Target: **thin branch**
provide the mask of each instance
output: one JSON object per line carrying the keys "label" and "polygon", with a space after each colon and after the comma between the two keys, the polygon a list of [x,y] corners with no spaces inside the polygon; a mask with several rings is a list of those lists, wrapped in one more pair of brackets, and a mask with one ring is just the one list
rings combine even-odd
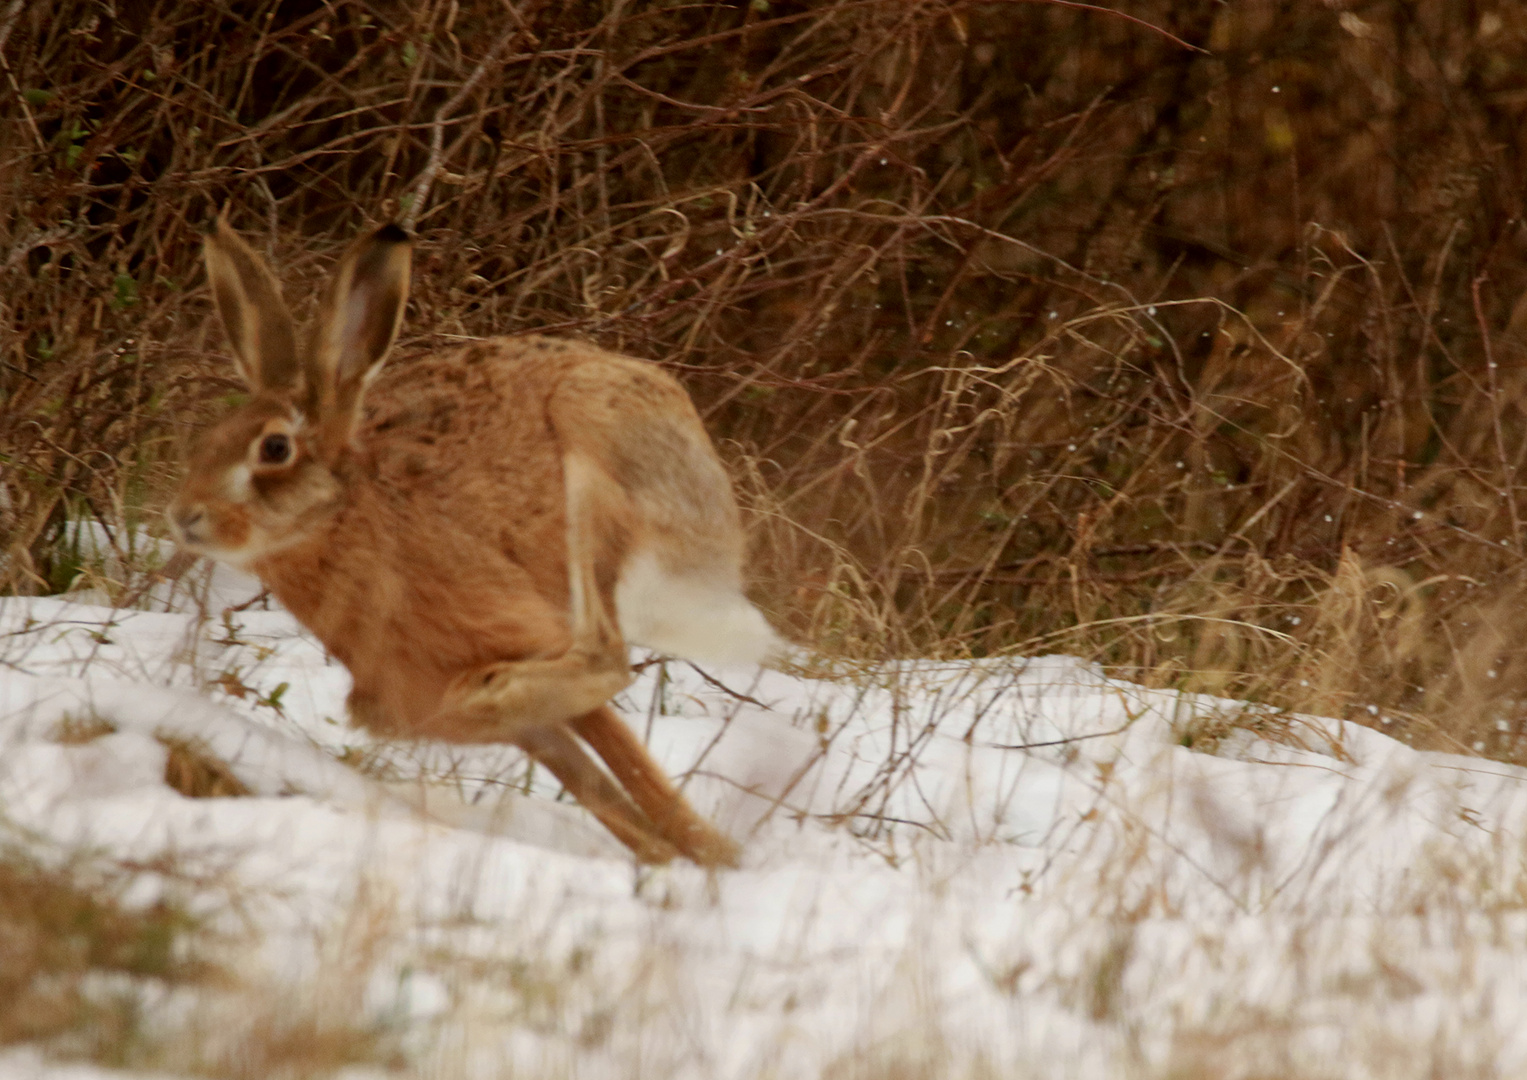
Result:
{"label": "thin branch", "polygon": [[461,106],[508,47],[524,30],[518,25],[502,36],[482,59],[457,92],[438,109],[431,125],[430,154],[427,164],[416,181],[400,223],[405,230],[413,232],[431,189],[443,166],[445,120]]}

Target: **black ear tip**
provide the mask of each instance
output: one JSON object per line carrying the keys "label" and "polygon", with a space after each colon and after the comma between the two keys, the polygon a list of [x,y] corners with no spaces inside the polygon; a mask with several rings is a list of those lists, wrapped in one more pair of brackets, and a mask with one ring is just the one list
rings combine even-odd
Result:
{"label": "black ear tip", "polygon": [[388,223],[377,230],[373,235],[373,239],[380,242],[391,244],[405,244],[410,242],[411,238],[402,227],[395,223]]}

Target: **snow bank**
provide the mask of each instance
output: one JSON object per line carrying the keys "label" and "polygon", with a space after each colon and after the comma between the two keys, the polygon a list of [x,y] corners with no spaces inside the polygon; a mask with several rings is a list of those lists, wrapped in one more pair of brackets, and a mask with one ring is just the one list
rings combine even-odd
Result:
{"label": "snow bank", "polygon": [[[447,1076],[697,1077],[924,1076],[1415,1075],[1527,1071],[1527,892],[1522,873],[1527,774],[1477,759],[1418,753],[1376,732],[1330,720],[1257,714],[1245,703],[1141,689],[1065,656],[967,664],[903,663],[832,680],[653,663],[618,704],[698,805],[746,843],[741,870],[641,869],[513,749],[380,744],[342,722],[347,676],[283,613],[259,605],[203,620],[183,612],[116,611],[53,599],[0,599],[0,822],[43,843],[208,871],[201,910],[253,934],[249,966],[291,986],[322,980],[349,948],[358,917],[383,928],[368,945],[357,1009],[400,1035],[415,1068]],[[194,741],[232,768],[252,797],[188,800],[164,785],[165,742]],[[213,611],[251,596],[247,584],[224,575],[206,595]],[[1182,734],[1210,725],[1226,731],[1214,756],[1185,749]],[[109,735],[62,743],[60,727],[87,720]],[[82,1077],[31,1057],[18,1076]]]}

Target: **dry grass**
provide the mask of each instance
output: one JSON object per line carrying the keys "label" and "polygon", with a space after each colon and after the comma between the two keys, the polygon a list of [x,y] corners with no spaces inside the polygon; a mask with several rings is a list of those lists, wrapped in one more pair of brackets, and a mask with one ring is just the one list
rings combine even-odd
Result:
{"label": "dry grass", "polygon": [[66,522],[93,517],[122,537],[156,518],[183,438],[238,389],[219,360],[197,267],[198,229],[223,204],[301,282],[315,282],[340,244],[367,221],[402,216],[421,236],[415,300],[400,360],[461,336],[545,329],[665,361],[693,388],[757,518],[759,596],[791,634],[839,657],[1061,650],[1096,657],[1131,677],[1377,723],[1416,742],[1524,759],[1526,536],[1519,475],[1527,448],[1527,275],[1520,129],[1527,112],[1527,31],[1507,16],[1438,0],[1329,5],[1140,2],[1124,16],[1043,3],[877,0],[697,5],[292,2],[119,4],[67,1],[0,9],[0,299],[1,588],[38,593],[82,583]]}
{"label": "dry grass", "polygon": [[166,760],[165,781],[170,788],[190,798],[247,797],[251,792],[227,764],[193,741],[161,739],[168,751]]}
{"label": "dry grass", "polygon": [[[189,798],[245,797],[251,791],[234,773],[227,763],[208,752],[206,748],[195,741],[160,735],[159,740],[166,749],[165,784],[173,790]],[[68,713],[61,718],[53,733],[54,741],[66,745],[78,745],[87,743],[118,731],[113,723],[93,713],[81,714]]]}
{"label": "dry grass", "polygon": [[[0,1047],[30,1043],[52,1057],[89,1060],[121,1068],[164,1069],[228,1080],[325,1077],[356,1063],[391,1069],[400,1061],[387,1028],[358,1026],[356,1004],[376,950],[334,956],[322,986],[271,985],[236,971],[241,955],[236,941],[214,934],[170,895],[147,905],[126,899],[146,877],[169,880],[173,893],[178,871],[173,866],[132,867],[81,855],[63,862],[33,854],[27,846],[8,843],[0,849],[0,996]],[[187,879],[180,881],[187,893],[200,883]]]}
{"label": "dry grass", "polygon": [[183,945],[196,931],[196,922],[173,901],[133,907],[120,900],[133,877],[129,871],[83,862],[54,867],[9,844],[0,851],[0,994],[7,1006],[0,1013],[0,1045],[21,1042],[49,1042],[60,1052],[121,1064],[133,1058],[142,1040],[138,999],[126,983],[107,983],[101,976],[114,975],[175,985],[211,977],[210,969],[187,956]]}
{"label": "dry grass", "polygon": [[[360,903],[325,956],[322,977],[313,985],[272,982],[248,965],[244,936],[213,929],[213,922],[238,923],[239,896],[230,897],[229,910],[211,919],[193,914],[189,897],[206,909],[206,898],[228,889],[222,874],[163,860],[145,866],[13,839],[0,821],[0,1001],[0,1047],[28,1043],[59,1059],[83,1059],[123,1068],[168,1069],[229,1080],[326,1077],[352,1064],[394,1068],[401,1060],[386,1024],[362,1024],[358,1002],[391,928],[382,909]],[[247,796],[248,790],[223,763],[192,742],[163,738],[167,749],[165,783],[188,798]],[[62,745],[79,745],[112,734],[117,727],[93,713],[65,714],[51,734]]]}

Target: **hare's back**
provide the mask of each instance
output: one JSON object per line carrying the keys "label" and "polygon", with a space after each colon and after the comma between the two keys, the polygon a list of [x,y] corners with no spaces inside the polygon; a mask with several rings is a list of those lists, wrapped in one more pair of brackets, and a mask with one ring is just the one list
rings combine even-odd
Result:
{"label": "hare's back", "polygon": [[444,472],[462,484],[494,477],[494,486],[531,490],[559,488],[564,455],[581,450],[596,459],[623,488],[636,493],[659,485],[675,496],[692,493],[688,471],[693,461],[709,472],[707,487],[726,479],[685,390],[655,364],[618,355],[584,343],[537,336],[488,339],[393,367],[369,392],[361,440],[377,455],[383,471],[409,475]]}
{"label": "hare's back", "polygon": [[547,404],[561,376],[580,361],[576,346],[543,338],[483,340],[449,352],[393,365],[368,392],[366,414],[359,436],[386,486],[417,501],[430,501],[459,528],[470,528],[474,517],[496,524],[523,522],[532,528],[550,514],[546,527],[561,530],[561,458],[547,413]]}
{"label": "hare's back", "polygon": [[388,449],[405,444],[456,449],[494,435],[516,439],[546,436],[545,405],[556,385],[568,370],[601,355],[599,351],[577,343],[539,337],[484,339],[460,348],[393,364],[368,392],[361,441]]}
{"label": "hare's back", "polygon": [[578,455],[612,483],[609,511],[623,519],[612,523],[638,548],[675,565],[714,568],[730,580],[738,573],[743,539],[729,479],[685,390],[658,366],[581,343],[529,336],[478,341],[452,352],[397,365],[368,394],[368,410],[361,436],[386,487],[433,505],[433,512],[462,528],[489,527],[517,550],[560,548],[565,527],[564,468],[568,455]]}

